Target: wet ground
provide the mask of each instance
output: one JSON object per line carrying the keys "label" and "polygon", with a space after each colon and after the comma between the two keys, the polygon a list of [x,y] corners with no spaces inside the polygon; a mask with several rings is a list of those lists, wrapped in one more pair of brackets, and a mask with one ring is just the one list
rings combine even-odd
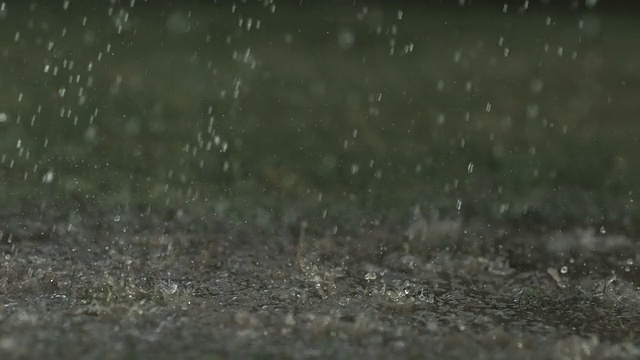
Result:
{"label": "wet ground", "polygon": [[2,279],[1,350],[5,358],[321,358],[388,357],[499,358],[636,358],[640,353],[636,338],[640,329],[637,259],[626,256],[637,252],[637,241],[626,236],[602,234],[596,229],[543,233],[513,231],[507,226],[452,222],[428,224],[418,220],[407,235],[387,225],[364,224],[357,232],[310,229],[301,222],[286,229],[239,224],[218,217],[193,218],[188,214],[167,218],[127,210],[116,220],[93,214],[4,216],[3,226],[13,228],[11,242],[3,245]]}
{"label": "wet ground", "polygon": [[257,4],[117,4],[109,6],[0,4],[0,49],[0,119],[0,358],[67,358],[407,358],[631,359],[640,357],[638,218],[634,197],[640,191],[637,134],[640,54],[635,48],[640,36],[632,13],[602,8],[494,5],[462,6],[315,4],[290,6],[268,2]]}

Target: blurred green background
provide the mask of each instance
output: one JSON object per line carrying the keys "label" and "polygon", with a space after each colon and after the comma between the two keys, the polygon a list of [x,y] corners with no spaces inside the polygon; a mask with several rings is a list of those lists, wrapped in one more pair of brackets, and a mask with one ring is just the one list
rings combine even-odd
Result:
{"label": "blurred green background", "polygon": [[336,219],[407,219],[412,205],[421,204],[435,217],[520,218],[560,225],[576,223],[611,224],[633,232],[638,213],[634,202],[640,184],[639,163],[640,33],[633,11],[606,11],[581,5],[573,8],[485,2],[481,5],[334,2],[286,3],[269,1],[213,4],[206,2],[153,3],[135,2],[87,4],[66,1],[44,4],[3,3],[0,12],[0,184],[2,205],[8,211],[36,205],[114,207],[125,206],[182,208],[255,220],[266,215],[267,223],[289,206],[314,217]]}

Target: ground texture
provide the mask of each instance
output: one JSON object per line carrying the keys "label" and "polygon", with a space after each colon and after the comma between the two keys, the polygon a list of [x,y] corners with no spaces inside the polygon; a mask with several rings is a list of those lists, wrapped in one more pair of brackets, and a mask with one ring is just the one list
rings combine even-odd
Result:
{"label": "ground texture", "polygon": [[115,359],[198,358],[383,358],[398,357],[574,359],[635,358],[640,356],[638,337],[640,325],[637,259],[623,255],[637,253],[637,242],[626,236],[606,234],[605,229],[580,229],[541,232],[520,230],[509,224],[488,226],[468,220],[427,221],[418,214],[407,226],[371,223],[355,229],[315,228],[302,220],[276,226],[247,225],[216,216],[194,218],[183,212],[156,214],[127,210],[116,217],[81,213],[5,214],[0,275],[0,353],[4,359],[53,358]]}

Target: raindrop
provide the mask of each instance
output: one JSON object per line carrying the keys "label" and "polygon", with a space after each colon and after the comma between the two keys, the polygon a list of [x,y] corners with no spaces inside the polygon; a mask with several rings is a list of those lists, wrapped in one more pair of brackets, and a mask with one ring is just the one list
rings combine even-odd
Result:
{"label": "raindrop", "polygon": [[537,94],[541,92],[544,84],[542,79],[533,79],[530,84],[530,88],[532,93]]}
{"label": "raindrop", "polygon": [[465,91],[470,92],[471,92],[471,91],[473,87],[473,83],[471,81],[467,81],[465,85]]}
{"label": "raindrop", "polygon": [[350,30],[341,30],[338,36],[338,43],[340,47],[346,50],[346,49],[350,49],[354,45],[355,39],[355,34]]}
{"label": "raindrop", "polygon": [[534,119],[538,117],[539,113],[539,106],[536,104],[530,104],[532,105],[528,105],[526,111],[528,120],[529,119]]}
{"label": "raindrop", "polygon": [[366,279],[364,280],[374,280],[378,277],[377,276],[376,272],[372,271],[365,274],[364,278]]}
{"label": "raindrop", "polygon": [[53,170],[50,170],[43,176],[42,181],[43,183],[48,184],[52,182],[54,178],[54,174]]}

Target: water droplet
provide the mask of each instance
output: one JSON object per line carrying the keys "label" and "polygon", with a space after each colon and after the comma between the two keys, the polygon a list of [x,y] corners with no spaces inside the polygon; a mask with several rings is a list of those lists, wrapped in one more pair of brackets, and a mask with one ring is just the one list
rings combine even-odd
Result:
{"label": "water droplet", "polygon": [[48,184],[52,182],[54,178],[54,171],[52,170],[50,170],[43,176],[42,181],[43,183]]}
{"label": "water droplet", "polygon": [[364,275],[365,280],[374,280],[378,277],[377,276],[376,272],[369,272]]}
{"label": "water droplet", "polygon": [[354,45],[355,41],[355,34],[350,30],[345,29],[340,32],[338,36],[338,43],[340,47],[346,50],[346,49],[350,49]]}

